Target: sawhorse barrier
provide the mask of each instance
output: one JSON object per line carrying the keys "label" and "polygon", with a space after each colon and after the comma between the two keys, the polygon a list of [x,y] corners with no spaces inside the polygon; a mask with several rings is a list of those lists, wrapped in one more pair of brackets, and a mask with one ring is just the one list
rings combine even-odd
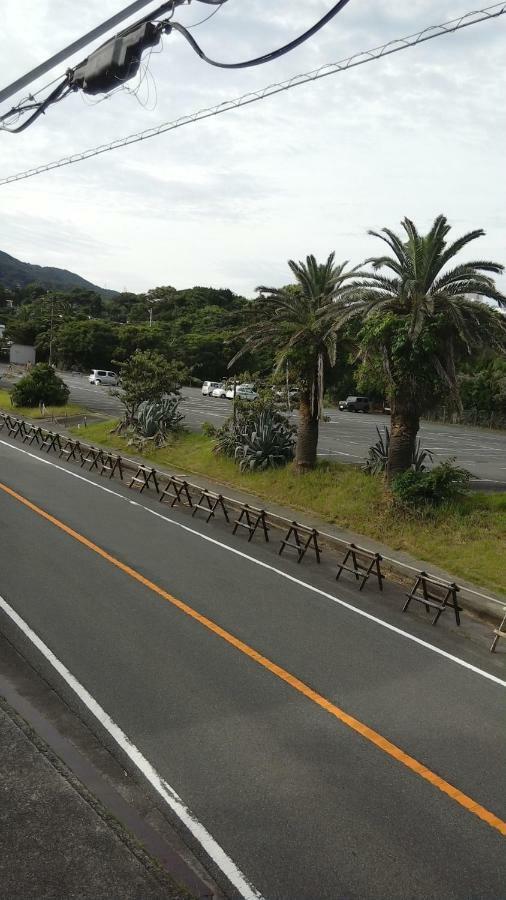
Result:
{"label": "sawhorse barrier", "polygon": [[74,460],[81,465],[82,455],[80,442],[68,438],[59,453],[60,458],[64,457],[66,461]]}
{"label": "sawhorse barrier", "polygon": [[429,575],[422,571],[416,578],[414,586],[407,595],[407,599],[402,611],[406,612],[412,600],[422,603],[425,607],[428,614],[432,609],[437,610],[431,625],[436,625],[442,613],[448,608],[453,609],[457,626],[460,626],[460,615],[461,609],[458,604],[457,595],[459,588],[455,583],[448,583]]}
{"label": "sawhorse barrier", "polygon": [[242,505],[239,518],[235,520],[233,534],[235,535],[238,528],[243,528],[249,531],[248,542],[250,542],[259,528],[262,531],[266,542],[270,542],[268,533],[269,527],[266,520],[266,514],[264,510],[260,510],[251,507],[247,504]]}
{"label": "sawhorse barrier", "polygon": [[88,465],[88,471],[91,472],[95,468],[100,474],[100,467],[103,465],[104,455],[101,449],[93,447],[86,448],[81,454],[81,464],[80,462],[81,469]]}
{"label": "sawhorse barrier", "polygon": [[59,454],[61,448],[61,444],[59,432],[55,432],[39,429],[40,435],[40,441],[39,445],[40,449],[44,449],[49,454],[52,449]]}
{"label": "sawhorse barrier", "polygon": [[494,629],[494,635],[492,643],[490,648],[490,652],[495,652],[496,646],[500,638],[506,638],[506,629],[505,631],[506,623],[506,608],[505,610],[504,616],[498,628]]}
{"label": "sawhorse barrier", "polygon": [[181,479],[175,476],[170,476],[168,481],[159,498],[160,502],[171,500],[171,508],[177,503],[193,509],[193,502],[191,492],[188,483],[185,479]]}
{"label": "sawhorse barrier", "polygon": [[377,580],[380,591],[383,591],[383,582],[384,576],[381,570],[382,556],[378,553],[369,551],[364,548],[359,548],[355,544],[350,543],[343,559],[339,565],[335,580],[339,580],[343,570],[353,575],[357,581],[361,581],[359,589],[361,592],[372,573]]}
{"label": "sawhorse barrier", "polygon": [[212,492],[206,489],[202,489],[198,503],[194,505],[192,515],[193,518],[200,509],[207,515],[206,521],[207,523],[216,516],[216,511],[220,509],[228,523],[230,521],[227,509],[225,505],[223,496]]}
{"label": "sawhorse barrier", "polygon": [[113,478],[116,473],[118,473],[121,480],[123,480],[123,468],[121,456],[114,455],[109,452],[102,455],[102,459],[100,465],[100,476],[107,472],[109,479]]}
{"label": "sawhorse barrier", "polygon": [[160,492],[157,474],[156,470],[153,468],[148,468],[142,465],[139,465],[136,472],[132,477],[128,485],[129,488],[135,487],[139,487],[139,493],[142,494],[145,488],[153,487],[158,495]]}
{"label": "sawhorse barrier", "polygon": [[281,546],[278,555],[282,554],[286,547],[289,547],[296,550],[298,555],[297,563],[300,563],[308,550],[314,551],[318,564],[320,561],[321,549],[318,544],[318,531],[293,521],[290,525],[286,536],[281,542]]}

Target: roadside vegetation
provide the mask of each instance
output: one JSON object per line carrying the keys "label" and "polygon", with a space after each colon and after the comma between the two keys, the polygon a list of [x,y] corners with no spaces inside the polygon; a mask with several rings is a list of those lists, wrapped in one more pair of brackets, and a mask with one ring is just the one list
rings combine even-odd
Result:
{"label": "roadside vegetation", "polygon": [[12,393],[8,390],[0,389],[0,410],[10,413],[18,417],[25,417],[28,419],[39,419],[53,417],[58,418],[80,416],[85,414],[86,410],[75,404],[65,404],[61,405],[47,404],[42,409],[39,405],[35,406],[22,406],[18,405],[14,406],[12,402]]}
{"label": "roadside vegetation", "polygon": [[[356,467],[327,461],[321,462],[302,479],[291,465],[266,470],[242,471],[231,457],[215,453],[215,438],[199,434],[182,433],[161,449],[150,447],[142,455],[156,466],[188,475],[209,477],[221,483],[263,498],[265,505],[280,504],[317,516],[342,528],[382,541],[394,550],[406,551],[416,557],[444,568],[455,575],[496,591],[506,591],[506,572],[503,565],[506,554],[506,495],[473,494],[455,499],[440,506],[418,512],[406,509],[400,511],[385,490],[382,478],[369,476]],[[74,429],[74,433],[87,442],[107,446],[127,455],[132,453],[126,439],[114,432],[117,422],[110,421],[88,426],[86,431]]]}
{"label": "roadside vegetation", "polygon": [[[442,404],[460,414],[463,396],[491,411],[488,384],[506,412],[506,297],[497,288],[493,277],[503,272],[503,265],[489,260],[460,260],[464,250],[485,234],[480,228],[451,240],[451,224],[440,214],[425,235],[406,217],[400,235],[388,228],[368,233],[387,248],[358,266],[335,262],[334,252],[322,263],[309,254],[304,261],[288,261],[291,283],[275,287],[260,286],[253,300],[235,296],[231,291],[198,288],[182,292],[166,286],[138,296],[125,294],[105,300],[88,292],[22,297],[6,318],[9,339],[34,344],[40,357],[50,354],[64,367],[111,366],[121,369],[123,416],[114,426],[91,426],[87,439],[106,441],[122,450],[132,447],[162,466],[174,466],[250,490],[269,500],[310,511],[353,531],[376,538],[483,584],[504,588],[506,498],[469,495],[469,473],[449,459],[436,466],[418,439],[420,419]],[[391,415],[390,428],[379,436],[361,470],[318,461],[319,426],[324,416],[324,396],[338,386],[375,399],[387,400]],[[199,437],[185,434],[180,385],[208,379],[222,380],[217,391],[225,395],[224,382],[235,386],[240,367],[249,372],[257,390],[244,405],[234,394],[230,419],[218,430],[208,426]],[[12,402],[18,405],[64,404],[69,391],[50,366],[41,363],[12,390]],[[299,411],[296,431],[281,409],[280,394],[289,402],[290,386]]]}

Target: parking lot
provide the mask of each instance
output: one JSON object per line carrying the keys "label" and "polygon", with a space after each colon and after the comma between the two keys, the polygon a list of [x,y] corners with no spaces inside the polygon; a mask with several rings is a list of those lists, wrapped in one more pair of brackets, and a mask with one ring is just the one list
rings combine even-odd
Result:
{"label": "parking lot", "polygon": [[[475,485],[490,490],[506,491],[506,432],[437,423],[423,422],[420,431],[421,446],[431,451],[435,464],[453,456],[458,464],[471,471]],[[389,416],[382,414],[357,414],[340,411],[336,408],[330,407],[325,411],[330,420],[321,424],[319,447],[319,456],[345,463],[360,464],[366,456],[368,449],[377,439],[376,427],[381,428],[389,424]],[[185,388],[183,390],[183,409],[188,427],[198,431],[206,420],[217,426],[221,425],[231,413],[231,401],[214,399],[202,395],[201,388]],[[117,397],[112,396],[109,388],[89,384],[87,376],[67,373],[60,373],[71,389],[71,401],[109,417],[118,416],[122,405]],[[3,366],[1,370],[4,380],[7,366]],[[292,417],[295,422],[298,412],[292,411]]]}

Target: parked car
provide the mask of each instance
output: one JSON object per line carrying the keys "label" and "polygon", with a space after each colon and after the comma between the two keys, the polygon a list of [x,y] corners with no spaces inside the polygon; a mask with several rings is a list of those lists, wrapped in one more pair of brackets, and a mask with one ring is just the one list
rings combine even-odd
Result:
{"label": "parked car", "polygon": [[218,399],[226,399],[226,386],[223,384],[218,384],[211,392],[211,397]]}
{"label": "parked car", "polygon": [[359,412],[368,413],[370,410],[370,402],[367,397],[359,396],[349,396],[345,401],[339,401],[339,409],[343,411]]}
{"label": "parked car", "polygon": [[[247,391],[251,391],[256,393],[255,389],[255,385],[251,383],[244,383],[236,385],[235,390],[236,396],[238,396],[240,392]],[[234,400],[234,385],[227,387],[226,391],[226,395],[227,399]]]}
{"label": "parked car", "polygon": [[214,389],[221,386],[221,383],[216,381],[204,381],[202,388],[202,394],[209,397]]}
{"label": "parked car", "polygon": [[[296,388],[289,388],[288,393],[288,397],[290,401],[299,401],[299,390]],[[286,387],[282,389],[275,389],[275,395],[278,400],[286,401],[287,397],[287,392]]]}
{"label": "parked car", "polygon": [[256,400],[260,397],[257,392],[248,386],[242,385],[237,387],[236,392],[236,398],[247,401],[252,401]]}
{"label": "parked car", "polygon": [[88,379],[90,384],[101,385],[101,384],[114,386],[119,384],[120,382],[119,376],[114,372],[106,370],[92,369]]}

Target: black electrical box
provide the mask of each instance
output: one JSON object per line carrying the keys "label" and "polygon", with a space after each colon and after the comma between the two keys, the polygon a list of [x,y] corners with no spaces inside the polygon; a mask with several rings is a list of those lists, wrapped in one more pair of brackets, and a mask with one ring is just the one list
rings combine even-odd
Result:
{"label": "black electrical box", "polygon": [[147,22],[134,27],[130,30],[116,36],[94,52],[80,65],[75,69],[71,84],[89,94],[106,93],[137,75],[143,51],[158,44],[161,36],[160,27]]}

